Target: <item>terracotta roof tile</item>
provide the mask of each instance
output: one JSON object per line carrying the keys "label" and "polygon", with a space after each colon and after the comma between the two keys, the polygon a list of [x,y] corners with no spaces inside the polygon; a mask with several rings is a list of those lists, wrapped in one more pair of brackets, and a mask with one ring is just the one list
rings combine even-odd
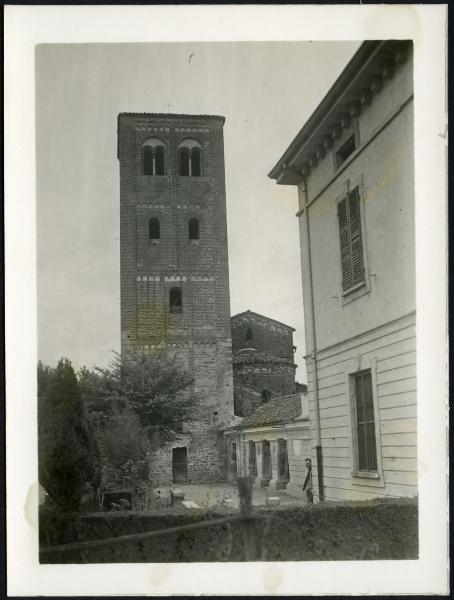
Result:
{"label": "terracotta roof tile", "polygon": [[242,429],[248,427],[258,427],[266,425],[285,423],[290,422],[297,418],[301,413],[301,401],[300,394],[293,394],[272,400],[261,406],[251,415],[244,418],[242,422],[234,428]]}

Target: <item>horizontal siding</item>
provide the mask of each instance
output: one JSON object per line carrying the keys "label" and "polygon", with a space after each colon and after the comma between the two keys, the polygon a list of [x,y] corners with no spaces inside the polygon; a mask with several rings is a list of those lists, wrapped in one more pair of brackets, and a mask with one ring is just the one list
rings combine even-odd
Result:
{"label": "horizontal siding", "polygon": [[[416,342],[412,318],[407,318],[407,325],[397,324],[387,326],[370,336],[364,335],[361,344],[358,338],[330,351],[318,353],[318,379],[320,420],[324,473],[325,495],[327,499],[345,499],[358,500],[381,496],[413,496],[417,494],[418,472],[417,454],[416,357]],[[378,479],[356,478],[352,476],[353,457],[352,453],[350,401],[348,394],[347,376],[352,364],[368,365],[371,359],[375,359],[376,371],[377,419],[382,477]],[[309,401],[311,420],[315,417],[315,406],[312,393]],[[313,370],[311,365],[308,371],[313,390]],[[316,468],[313,475],[316,482]]]}
{"label": "horizontal siding", "polygon": [[417,462],[415,457],[409,457],[405,458],[397,457],[383,457],[383,467],[384,471],[394,471],[413,472],[417,472]]}
{"label": "horizontal siding", "polygon": [[326,388],[319,390],[319,399],[338,398],[346,395],[346,386],[345,382],[332,387]]}
{"label": "horizontal siding", "polygon": [[404,471],[385,471],[384,476],[385,482],[389,483],[393,483],[401,485],[403,484],[408,485],[417,486],[418,476],[416,472]]}
{"label": "horizontal siding", "polygon": [[[321,399],[319,399],[319,408],[324,409],[333,407],[344,406],[346,405],[346,395],[343,393]],[[314,403],[313,401],[309,403],[313,409]]]}
{"label": "horizontal siding", "polygon": [[324,439],[322,444],[324,453],[328,453],[328,450],[337,451],[338,448],[346,448],[350,451],[351,443],[349,437],[333,437]]}
{"label": "horizontal siding", "polygon": [[408,419],[402,419],[394,421],[385,421],[381,422],[380,427],[382,435],[400,433],[405,433],[416,432],[416,418],[410,418]]}
{"label": "horizontal siding", "polygon": [[377,382],[379,385],[391,382],[409,379],[413,378],[416,379],[416,364],[411,365],[397,366],[391,369],[384,371],[378,372],[377,368]]}
{"label": "horizontal siding", "polygon": [[413,349],[406,352],[402,352],[391,356],[387,358],[377,359],[377,371],[380,372],[386,371],[395,368],[396,363],[401,365],[399,366],[416,365],[416,350]]}
{"label": "horizontal siding", "polygon": [[345,401],[341,404],[333,407],[320,408],[320,418],[324,421],[329,418],[342,417],[346,416],[348,412],[348,408]]}
{"label": "horizontal siding", "polygon": [[331,458],[348,458],[351,462],[351,452],[349,443],[344,447],[330,447],[324,444],[323,449],[323,460]]}
{"label": "horizontal siding", "polygon": [[350,456],[348,453],[344,456],[333,456],[335,455],[330,456],[323,452],[323,465],[327,467],[333,467],[347,469],[351,471],[352,467]]}
{"label": "horizontal siding", "polygon": [[413,340],[413,350],[415,347],[415,333],[414,324],[407,325],[391,324],[382,328],[374,333],[368,334],[348,341],[343,344],[331,349],[318,351],[318,358],[324,361],[323,366],[331,365],[340,360],[339,356],[341,353],[343,359],[358,355],[358,348],[361,348],[361,353],[375,352],[384,348],[388,349],[401,343],[409,340]]}
{"label": "horizontal siding", "polygon": [[344,438],[349,439],[349,427],[342,427],[329,428],[321,430],[321,436],[323,440],[329,438],[333,439],[340,438]]}
{"label": "horizontal siding", "polygon": [[416,446],[382,446],[382,455],[383,459],[388,458],[396,459],[401,458],[417,458],[417,450]]}
{"label": "horizontal siding", "polygon": [[322,430],[326,429],[342,427],[349,427],[349,417],[345,414],[342,416],[340,416],[325,418],[321,414],[320,421],[320,425]]}
{"label": "horizontal siding", "polygon": [[378,393],[379,397],[382,396],[398,394],[406,392],[416,392],[416,379],[413,377],[404,379],[396,380],[386,383],[378,384]]}
{"label": "horizontal siding", "polygon": [[340,384],[345,383],[345,378],[344,369],[334,374],[327,376],[323,376],[319,373],[318,375],[319,389],[322,389],[331,387],[336,386]]}
{"label": "horizontal siding", "polygon": [[400,433],[384,434],[381,431],[381,442],[382,448],[388,446],[396,447],[405,446],[412,446],[416,447],[417,439],[416,432],[410,433]]}
{"label": "horizontal siding", "polygon": [[[377,496],[377,491],[348,489],[332,486],[326,490],[326,500],[346,500],[357,501],[371,499]],[[381,496],[390,497],[411,497],[417,494],[417,488],[413,486],[402,486],[389,484],[379,492]]]}
{"label": "horizontal siding", "polygon": [[379,412],[380,421],[386,421],[403,419],[412,418],[416,418],[417,407],[413,403],[413,405],[404,406],[400,407],[395,407],[383,409],[380,409]]}
{"label": "horizontal siding", "polygon": [[380,409],[385,409],[394,407],[398,407],[410,405],[416,405],[416,395],[415,391],[408,392],[398,393],[386,396],[380,396],[378,399]]}

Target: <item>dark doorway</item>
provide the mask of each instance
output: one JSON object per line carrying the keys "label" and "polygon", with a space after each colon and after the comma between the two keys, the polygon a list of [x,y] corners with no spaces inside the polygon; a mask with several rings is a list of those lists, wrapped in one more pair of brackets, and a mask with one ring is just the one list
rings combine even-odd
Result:
{"label": "dark doorway", "polygon": [[172,461],[173,483],[186,483],[188,479],[187,447],[178,447],[172,449]]}

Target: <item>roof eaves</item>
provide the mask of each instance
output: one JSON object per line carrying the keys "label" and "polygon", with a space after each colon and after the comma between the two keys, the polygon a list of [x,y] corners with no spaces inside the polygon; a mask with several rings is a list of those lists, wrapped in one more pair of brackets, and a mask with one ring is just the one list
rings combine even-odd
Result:
{"label": "roof eaves", "polygon": [[297,151],[300,151],[309,140],[313,133],[320,123],[334,108],[343,92],[351,83],[355,75],[361,68],[386,42],[378,40],[370,40],[364,42],[353,56],[339,76],[325,95],[315,110],[297,134],[276,164],[268,174],[269,178],[277,180],[284,169],[284,165],[289,165]]}

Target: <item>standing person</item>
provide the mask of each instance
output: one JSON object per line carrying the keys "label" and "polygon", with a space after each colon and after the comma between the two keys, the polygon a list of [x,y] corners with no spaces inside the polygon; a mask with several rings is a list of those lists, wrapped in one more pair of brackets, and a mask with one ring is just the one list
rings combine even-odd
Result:
{"label": "standing person", "polygon": [[306,493],[308,503],[313,503],[313,495],[312,472],[312,466],[310,458],[305,458],[305,465],[307,469],[307,473],[306,478],[303,485],[303,489]]}

